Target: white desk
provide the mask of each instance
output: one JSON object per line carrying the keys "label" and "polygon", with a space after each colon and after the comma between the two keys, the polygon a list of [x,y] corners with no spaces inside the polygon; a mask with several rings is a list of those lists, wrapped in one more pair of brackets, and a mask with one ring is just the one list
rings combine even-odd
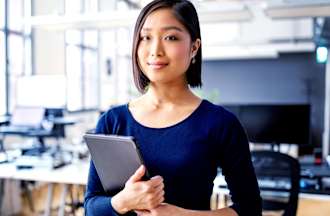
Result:
{"label": "white desk", "polygon": [[64,215],[65,199],[70,185],[87,185],[88,170],[89,166],[89,161],[80,161],[65,166],[57,169],[40,168],[28,169],[23,169],[17,170],[14,164],[8,163],[0,164],[0,178],[5,179],[9,179],[29,181],[35,181],[44,182],[48,183],[48,191],[46,203],[45,208],[45,214],[46,216],[50,215],[51,211],[51,206],[53,194],[53,187],[55,183],[63,184],[63,190],[61,196],[61,200],[60,207],[58,215]]}

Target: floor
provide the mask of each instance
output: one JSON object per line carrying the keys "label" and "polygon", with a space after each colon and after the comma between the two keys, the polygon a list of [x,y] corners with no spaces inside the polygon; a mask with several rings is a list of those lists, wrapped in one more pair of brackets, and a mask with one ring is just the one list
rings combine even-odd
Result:
{"label": "floor", "polygon": [[[34,213],[31,209],[29,205],[28,198],[27,194],[25,193],[22,194],[22,211],[16,216],[36,216],[43,215],[44,211],[44,208],[47,196],[47,189],[48,191],[47,185],[43,185],[33,189],[32,195],[32,199],[34,204]],[[54,188],[54,196],[52,206],[52,211],[51,215],[57,215],[60,198],[60,195],[62,190],[62,186],[57,184],[56,184]],[[80,187],[74,186],[76,187],[72,187],[72,194],[75,200],[79,200],[82,201],[83,199],[83,188],[81,185]],[[73,214],[71,210],[72,208],[68,205],[67,204],[65,216],[66,215],[84,216],[84,211],[82,207],[76,209],[74,213]],[[71,196],[68,196],[66,200],[67,203],[71,203]]]}

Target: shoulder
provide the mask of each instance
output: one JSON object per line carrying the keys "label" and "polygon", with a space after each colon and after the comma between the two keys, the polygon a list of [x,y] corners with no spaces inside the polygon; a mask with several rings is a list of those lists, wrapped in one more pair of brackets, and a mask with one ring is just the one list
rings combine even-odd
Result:
{"label": "shoulder", "polygon": [[96,133],[101,133],[106,134],[111,133],[111,129],[114,124],[119,121],[127,115],[127,105],[125,104],[121,105],[114,106],[109,109],[100,116],[97,123],[96,129]]}
{"label": "shoulder", "polygon": [[202,111],[204,116],[205,114],[205,117],[211,120],[222,123],[222,125],[230,125],[237,124],[238,122],[238,120],[234,114],[223,107],[224,106],[214,104],[207,100],[203,100],[203,104]]}

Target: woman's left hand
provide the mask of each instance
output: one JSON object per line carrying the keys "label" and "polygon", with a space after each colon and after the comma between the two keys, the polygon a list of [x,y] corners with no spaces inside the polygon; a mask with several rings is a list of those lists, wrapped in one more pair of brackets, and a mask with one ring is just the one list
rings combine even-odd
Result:
{"label": "woman's left hand", "polygon": [[172,215],[179,216],[184,216],[186,211],[185,209],[169,204],[165,203],[162,203],[155,208],[150,210],[151,211],[134,211],[136,212],[138,216],[174,216]]}

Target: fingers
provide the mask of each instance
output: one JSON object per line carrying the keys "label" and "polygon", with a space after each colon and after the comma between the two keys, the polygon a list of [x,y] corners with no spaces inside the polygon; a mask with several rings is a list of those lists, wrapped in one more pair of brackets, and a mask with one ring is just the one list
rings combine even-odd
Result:
{"label": "fingers", "polygon": [[150,212],[146,210],[136,210],[134,211],[137,215],[138,216],[143,216],[150,215]]}
{"label": "fingers", "polygon": [[163,178],[160,176],[155,176],[153,177],[149,180],[146,182],[148,183],[150,187],[158,187],[159,185],[163,185]]}
{"label": "fingers", "polygon": [[146,196],[146,200],[147,206],[146,206],[148,210],[152,209],[156,207],[163,202],[165,198],[164,197],[165,193],[163,189],[164,189],[164,185],[162,184],[158,186],[152,189],[154,190],[149,192],[148,193]]}
{"label": "fingers", "polygon": [[140,185],[144,192],[150,194],[156,194],[165,189],[164,188],[163,178],[159,176],[157,176],[150,180],[143,182],[139,182]]}
{"label": "fingers", "polygon": [[141,181],[142,176],[145,174],[145,167],[141,165],[136,171],[130,178],[127,182],[124,189],[126,196],[130,202],[130,209],[141,210],[146,210],[149,212],[140,212],[141,215],[150,215],[150,210],[157,207],[161,203],[164,201],[164,179],[160,176],[153,176],[150,180],[146,181]]}
{"label": "fingers", "polygon": [[128,182],[134,183],[135,182],[139,181],[145,174],[145,169],[144,165],[141,165],[129,179]]}
{"label": "fingers", "polygon": [[165,193],[163,190],[161,191],[156,195],[154,199],[154,204],[155,202],[157,206],[162,203],[164,202],[165,198],[164,197]]}

